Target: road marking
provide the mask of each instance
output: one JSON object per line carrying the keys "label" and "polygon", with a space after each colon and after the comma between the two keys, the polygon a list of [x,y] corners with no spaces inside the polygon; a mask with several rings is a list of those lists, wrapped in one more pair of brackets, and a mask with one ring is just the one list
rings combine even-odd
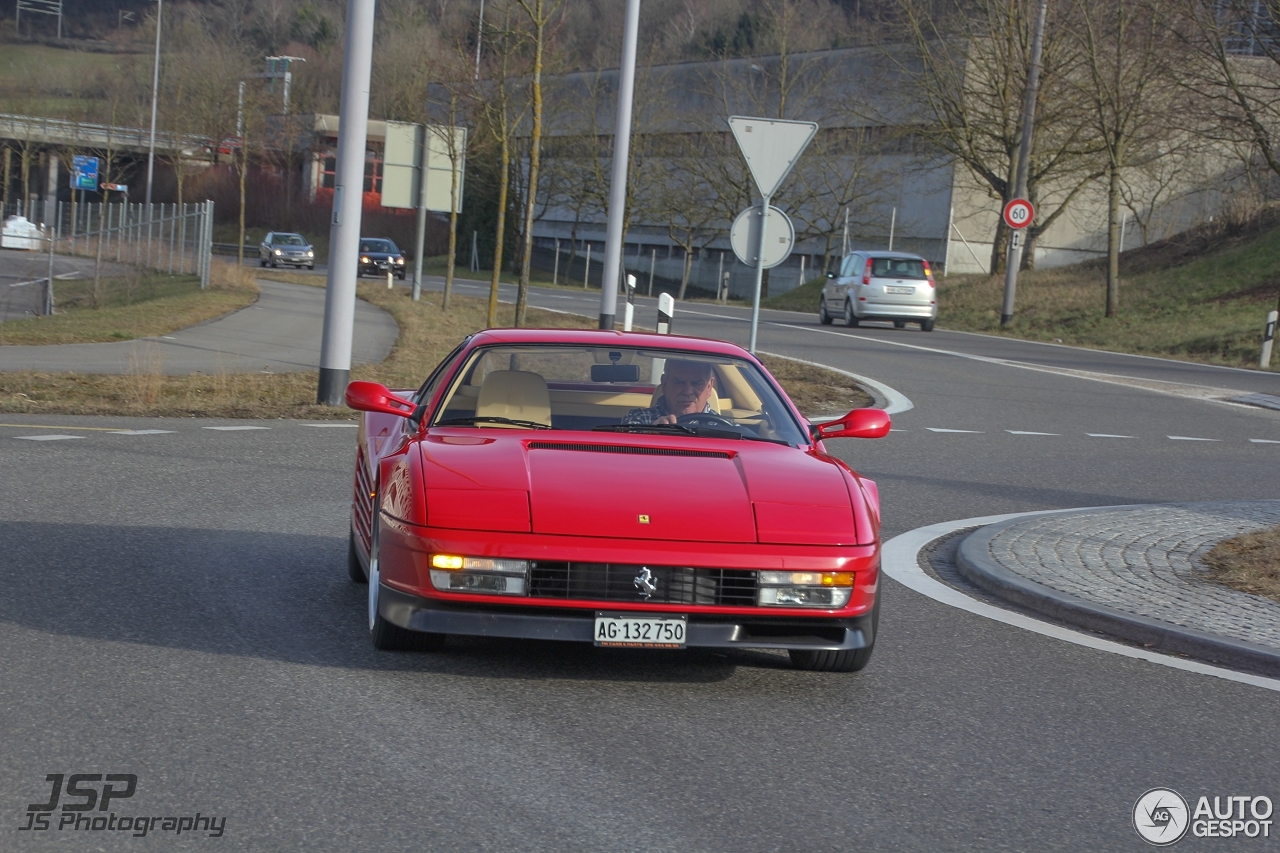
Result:
{"label": "road marking", "polygon": [[114,427],[110,428],[102,428],[69,426],[63,425],[59,426],[55,426],[24,424],[10,424],[0,423],[0,427],[7,427],[23,429],[50,429],[65,430],[88,431],[113,432],[119,429]]}
{"label": "road marking", "polygon": [[886,403],[884,411],[891,415],[907,411],[914,408],[914,404],[904,395],[889,386],[867,377],[823,364],[770,352],[758,351],[763,355],[768,355],[786,359],[799,363],[830,370],[853,379],[870,387],[885,399]]}
{"label": "road marking", "polygon": [[54,434],[42,434],[44,435],[26,436],[14,436],[14,438],[22,440],[43,441],[50,441],[74,439],[80,439],[84,438],[83,436]]}
{"label": "road marking", "polygon": [[1055,436],[1060,436],[1060,434],[1056,434],[1044,432],[1023,431],[1017,430],[1004,430],[1010,434],[1019,435]]}
{"label": "road marking", "polygon": [[1180,441],[1195,441],[1216,442],[1221,440],[1216,439],[1170,435],[1166,437],[1171,440]]}
{"label": "road marking", "polygon": [[315,423],[303,424],[303,426],[317,428],[358,428],[359,424],[357,423],[352,423],[344,422],[342,423]]}
{"label": "road marking", "polygon": [[1092,437],[1115,438],[1127,439],[1134,438],[1134,436],[1110,434],[1102,434],[1086,433],[1087,436]]}
{"label": "road marking", "polygon": [[1014,627],[1095,650],[1141,660],[1168,667],[1280,692],[1280,680],[1252,675],[1125,645],[1065,627],[1051,624],[979,601],[934,579],[919,566],[919,551],[934,540],[960,529],[991,524],[1015,518],[1054,514],[1073,510],[1055,510],[1047,512],[1032,512],[980,517],[936,524],[912,530],[891,539],[882,547],[882,567],[888,576],[918,593],[946,605]]}
{"label": "road marking", "polygon": [[122,430],[109,430],[108,432],[112,434],[127,435],[142,435],[171,434],[176,431],[153,429],[140,430],[124,429]]}
{"label": "road marking", "polygon": [[978,434],[982,434],[982,431],[967,430],[959,429],[935,428],[925,428],[929,431],[937,433],[957,433]]}
{"label": "road marking", "polygon": [[220,431],[237,431],[260,430],[267,430],[272,428],[260,426],[206,426],[201,429]]}
{"label": "road marking", "polygon": [[1249,439],[1249,441],[1253,443],[1276,444],[1280,444],[1280,441],[1275,440],[1259,439]]}

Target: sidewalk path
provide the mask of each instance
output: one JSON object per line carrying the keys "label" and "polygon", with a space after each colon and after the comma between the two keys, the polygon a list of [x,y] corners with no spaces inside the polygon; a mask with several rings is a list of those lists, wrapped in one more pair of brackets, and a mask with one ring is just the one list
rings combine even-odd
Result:
{"label": "sidewalk path", "polygon": [[[255,304],[221,318],[174,332],[168,336],[112,343],[29,346],[0,346],[0,371],[32,370],[108,374],[123,374],[158,363],[160,372],[170,375],[223,372],[286,372],[318,369],[325,289],[260,279],[261,295]],[[352,364],[377,363],[387,357],[399,331],[391,315],[359,299],[356,303]]]}
{"label": "sidewalk path", "polygon": [[1063,621],[1162,649],[1270,674],[1280,674],[1280,603],[1207,581],[1198,559],[1221,540],[1280,524],[1280,501],[1250,501],[1111,507],[1019,518],[982,528],[967,536],[957,552],[957,568],[967,579],[990,592]]}

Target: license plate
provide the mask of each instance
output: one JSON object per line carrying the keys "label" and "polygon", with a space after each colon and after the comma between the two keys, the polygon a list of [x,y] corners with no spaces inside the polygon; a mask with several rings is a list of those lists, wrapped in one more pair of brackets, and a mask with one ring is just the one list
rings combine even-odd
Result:
{"label": "license plate", "polygon": [[910,294],[914,293],[915,289],[914,287],[902,286],[886,286],[885,289],[886,293],[895,294]]}
{"label": "license plate", "polygon": [[597,612],[595,619],[594,642],[595,646],[616,647],[680,649],[686,648],[687,626],[687,615],[638,615]]}

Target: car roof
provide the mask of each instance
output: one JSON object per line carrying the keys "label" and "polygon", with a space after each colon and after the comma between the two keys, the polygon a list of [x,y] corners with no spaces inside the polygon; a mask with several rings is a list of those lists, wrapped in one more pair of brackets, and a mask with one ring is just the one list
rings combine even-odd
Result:
{"label": "car roof", "polygon": [[271,232],[268,236],[272,238],[281,237],[298,237],[304,239],[301,234],[293,232]]}
{"label": "car roof", "polygon": [[890,251],[870,250],[856,250],[850,254],[857,254],[866,256],[872,258],[899,259],[903,259],[926,260],[921,256],[916,254],[910,253]]}
{"label": "car roof", "polygon": [[518,329],[491,329],[479,332],[472,337],[472,346],[492,344],[559,343],[589,346],[635,346],[650,349],[662,349],[720,355],[754,360],[746,350],[734,344],[718,340],[650,332],[626,332],[611,330],[522,328]]}

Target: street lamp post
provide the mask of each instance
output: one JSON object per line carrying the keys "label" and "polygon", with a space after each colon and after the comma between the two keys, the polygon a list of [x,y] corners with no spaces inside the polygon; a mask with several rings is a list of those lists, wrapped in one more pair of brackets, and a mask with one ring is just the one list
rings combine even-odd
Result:
{"label": "street lamp post", "polygon": [[625,218],[631,120],[636,58],[638,23],[640,0],[626,0],[622,61],[619,73],[618,101],[614,144],[602,286],[599,329],[614,329],[620,272],[622,260],[623,220]]}
{"label": "street lamp post", "polygon": [[151,107],[149,153],[148,158],[146,189],[146,205],[149,213],[152,201],[152,189],[154,169],[159,73],[161,34],[162,8],[163,0],[157,0],[156,36],[153,73],[153,94]]}

